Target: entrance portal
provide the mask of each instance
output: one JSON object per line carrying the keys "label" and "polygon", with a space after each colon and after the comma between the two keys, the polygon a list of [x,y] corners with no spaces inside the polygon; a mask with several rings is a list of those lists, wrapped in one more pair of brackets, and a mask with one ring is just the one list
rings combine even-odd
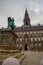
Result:
{"label": "entrance portal", "polygon": [[25,49],[27,52],[28,48],[27,50],[27,45],[25,45]]}

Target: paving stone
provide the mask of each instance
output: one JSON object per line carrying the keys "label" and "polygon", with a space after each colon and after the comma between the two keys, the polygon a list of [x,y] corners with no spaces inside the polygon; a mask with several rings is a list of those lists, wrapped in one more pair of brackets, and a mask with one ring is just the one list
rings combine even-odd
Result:
{"label": "paving stone", "polygon": [[21,65],[39,65],[41,60],[42,58],[43,60],[43,52],[36,52],[38,51],[34,52],[28,51],[24,51],[24,52],[27,56],[25,58],[21,63]]}

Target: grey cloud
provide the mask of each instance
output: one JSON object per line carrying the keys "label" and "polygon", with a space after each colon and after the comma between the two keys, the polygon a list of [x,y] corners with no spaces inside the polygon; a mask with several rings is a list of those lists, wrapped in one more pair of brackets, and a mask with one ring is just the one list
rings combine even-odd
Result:
{"label": "grey cloud", "polygon": [[[15,23],[18,26],[18,25],[22,25],[23,24],[24,12],[25,12],[25,9],[27,6],[28,11],[31,21],[38,21],[39,20],[40,23],[41,20],[43,21],[43,0],[0,0],[0,21],[1,21],[1,24],[0,25],[2,25],[2,26],[4,25],[5,26],[5,24],[4,23],[6,23],[7,26],[7,18],[8,16],[14,17],[15,20]],[[3,23],[3,22],[5,22]],[[43,23],[41,22],[41,23]],[[2,18],[2,19],[1,18]],[[32,24],[33,24],[33,23]]]}

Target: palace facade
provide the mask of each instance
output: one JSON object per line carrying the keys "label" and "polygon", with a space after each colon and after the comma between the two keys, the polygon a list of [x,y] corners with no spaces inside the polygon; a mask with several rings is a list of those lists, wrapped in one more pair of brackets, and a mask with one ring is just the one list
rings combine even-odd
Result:
{"label": "palace facade", "polygon": [[27,9],[26,8],[25,13],[23,22],[24,24],[20,27],[16,27],[15,32],[18,36],[17,43],[18,48],[23,50],[36,51],[43,51],[43,25],[37,24],[39,25],[34,26],[36,25],[32,26],[31,23],[31,21],[29,16],[28,13]]}
{"label": "palace facade", "polygon": [[2,29],[4,28],[0,29],[0,48],[4,49],[2,48],[9,49],[15,49],[14,45],[15,47],[16,45],[16,49],[24,50],[33,51],[43,51],[43,25],[37,24],[39,25],[34,26],[36,25],[31,25],[31,21],[29,16],[28,13],[27,9],[26,8],[23,22],[23,25],[20,27],[16,27],[14,24],[14,18],[8,17],[8,27],[4,29]]}

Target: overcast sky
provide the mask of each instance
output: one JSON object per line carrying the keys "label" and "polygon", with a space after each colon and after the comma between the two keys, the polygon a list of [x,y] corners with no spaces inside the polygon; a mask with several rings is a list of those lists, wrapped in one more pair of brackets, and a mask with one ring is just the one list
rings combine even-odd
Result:
{"label": "overcast sky", "polygon": [[29,16],[31,20],[31,24],[33,25],[38,23],[43,24],[43,0],[0,0],[0,27],[7,27],[7,19],[9,16],[14,17],[15,21],[15,25],[17,26],[21,26],[23,24],[23,20],[25,11],[25,8],[27,8]]}

